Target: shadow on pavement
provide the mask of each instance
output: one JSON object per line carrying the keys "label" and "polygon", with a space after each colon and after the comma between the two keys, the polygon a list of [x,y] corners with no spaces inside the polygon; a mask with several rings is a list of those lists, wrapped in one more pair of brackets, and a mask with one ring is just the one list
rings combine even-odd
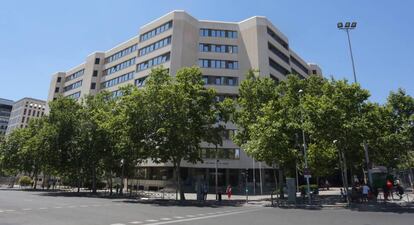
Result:
{"label": "shadow on pavement", "polygon": [[283,209],[297,209],[312,210],[335,209],[348,209],[352,211],[365,212],[383,212],[400,213],[398,214],[407,213],[414,213],[414,203],[388,202],[379,202],[357,203],[352,203],[348,207],[340,196],[334,195],[325,195],[316,197],[311,205],[307,204],[307,199],[297,198],[297,203],[289,203],[286,199],[282,199],[278,201],[274,201],[273,206],[270,204],[266,205],[267,207],[277,207]]}
{"label": "shadow on pavement", "polygon": [[0,189],[0,191],[12,191],[31,192],[35,194],[40,196],[51,197],[73,197],[92,198],[109,199],[116,200],[113,202],[120,202],[134,204],[148,204],[156,206],[172,206],[195,207],[207,207],[216,208],[226,206],[230,206],[239,207],[245,204],[245,201],[239,200],[224,200],[219,202],[214,200],[199,201],[195,200],[183,200],[185,201],[166,199],[148,199],[146,195],[135,195],[130,196],[129,194],[121,195],[114,194],[111,196],[107,193],[97,192],[99,193],[84,192],[86,191],[79,192],[65,191],[61,190],[23,189]]}

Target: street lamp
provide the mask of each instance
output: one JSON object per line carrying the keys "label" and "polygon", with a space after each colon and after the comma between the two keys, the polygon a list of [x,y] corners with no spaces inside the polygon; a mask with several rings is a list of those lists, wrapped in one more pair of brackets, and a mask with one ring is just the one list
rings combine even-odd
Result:
{"label": "street lamp", "polygon": [[[307,156],[307,148],[304,128],[302,127],[303,146],[304,150],[304,156],[305,166],[304,173],[306,180],[307,184],[308,202],[310,205],[311,203],[311,198],[310,185],[309,181],[310,175],[308,167]],[[300,100],[301,102],[303,91],[301,88],[298,92],[299,94]],[[304,120],[303,122],[303,110],[301,110],[301,121],[303,127]]]}
{"label": "street lamp", "polygon": [[[342,22],[338,22],[337,24],[337,28],[341,30],[345,30],[347,34],[348,42],[348,44],[350,52],[351,59],[353,71],[354,81],[354,83],[358,83],[357,80],[355,66],[352,49],[351,42],[350,38],[349,31],[356,28],[357,24],[357,22],[345,22],[345,24]],[[363,144],[363,145],[365,156],[365,158],[368,175],[368,180],[372,188],[372,177],[370,169],[370,164],[369,157],[368,146],[364,139]]]}
{"label": "street lamp", "polygon": [[355,68],[353,55],[351,43],[350,39],[349,30],[355,29],[357,24],[356,22],[345,22],[345,26],[343,22],[339,22],[338,24],[337,22],[337,28],[341,30],[345,30],[347,34],[348,40],[348,42],[350,53],[352,65],[353,68],[354,82],[357,83],[356,73]]}

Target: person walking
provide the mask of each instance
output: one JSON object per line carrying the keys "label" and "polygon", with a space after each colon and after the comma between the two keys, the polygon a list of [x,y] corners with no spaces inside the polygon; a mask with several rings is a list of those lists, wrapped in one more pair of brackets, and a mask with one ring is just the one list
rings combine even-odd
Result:
{"label": "person walking", "polygon": [[368,196],[370,189],[370,187],[365,183],[362,188],[362,202],[368,202]]}
{"label": "person walking", "polygon": [[203,200],[207,200],[208,190],[208,184],[205,182],[203,185]]}
{"label": "person walking", "polygon": [[326,190],[329,190],[330,186],[330,184],[328,180],[326,178],[325,183]]}
{"label": "person walking", "polygon": [[228,197],[229,201],[231,198],[232,194],[232,190],[231,185],[228,185],[226,189],[226,193]]}

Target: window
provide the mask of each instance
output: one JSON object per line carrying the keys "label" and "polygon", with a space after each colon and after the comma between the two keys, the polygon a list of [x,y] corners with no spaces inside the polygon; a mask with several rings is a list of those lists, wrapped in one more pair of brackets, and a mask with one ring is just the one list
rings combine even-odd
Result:
{"label": "window", "polygon": [[91,84],[91,89],[95,89],[96,88],[96,84],[97,83],[93,82]]}
{"label": "window", "polygon": [[270,73],[270,78],[277,84],[280,82],[279,77],[278,79],[275,75],[271,74]]}
{"label": "window", "polygon": [[[240,149],[236,148],[237,149],[229,148],[219,148],[217,151],[217,158],[219,159],[236,160],[240,159]],[[201,153],[201,158],[206,159],[215,159],[216,157],[216,149],[212,148],[204,148],[206,149],[201,149],[200,155]]]}
{"label": "window", "polygon": [[21,123],[24,123],[25,119],[25,117],[22,117]]}
{"label": "window", "polygon": [[106,58],[105,59],[105,63],[109,63],[113,61],[117,60],[137,50],[138,46],[137,44],[136,44],[117,52],[110,56]]}
{"label": "window", "polygon": [[237,31],[227,30],[223,30],[209,29],[201,28],[199,34],[203,37],[213,37],[230,38],[234,38],[234,39],[238,37]]}
{"label": "window", "polygon": [[288,64],[289,64],[289,57],[287,56],[281,51],[274,46],[269,42],[268,43],[268,49],[277,56]]}
{"label": "window", "polygon": [[312,70],[312,74],[316,75],[317,73],[317,71],[316,70]]}
{"label": "window", "polygon": [[171,36],[168,37],[163,39],[147,46],[140,49],[139,52],[139,56],[142,56],[156,50],[166,46],[170,44],[171,42]]}
{"label": "window", "polygon": [[98,76],[98,72],[99,71],[95,70],[93,72],[93,77],[97,77]]}
{"label": "window", "polygon": [[23,115],[26,115],[26,109],[24,109]]}
{"label": "window", "polygon": [[285,49],[289,49],[288,43],[285,41],[280,37],[272,30],[268,27],[267,28],[267,33],[277,42],[282,45]]}
{"label": "window", "polygon": [[109,75],[116,72],[131,66],[135,64],[135,59],[136,59],[135,57],[128,60],[116,65],[105,70],[104,71],[104,75]]}
{"label": "window", "polygon": [[203,80],[206,85],[222,85],[233,86],[237,86],[238,84],[238,79],[237,77],[233,77],[219,76],[205,75],[204,77],[203,75]]}
{"label": "window", "polygon": [[80,70],[66,77],[65,80],[66,82],[82,76],[84,73],[84,69]]}
{"label": "window", "polygon": [[37,111],[37,117],[41,116],[40,115],[40,111]]}
{"label": "window", "polygon": [[270,67],[271,67],[280,73],[284,75],[286,75],[290,73],[290,71],[286,69],[282,66],[280,65],[270,58],[269,59],[269,63]]}
{"label": "window", "polygon": [[301,79],[306,79],[306,78],[294,69],[292,67],[292,74],[298,75],[297,76]]}
{"label": "window", "polygon": [[227,53],[238,53],[238,47],[233,45],[218,45],[212,44],[200,43],[199,46],[199,51],[202,52],[210,52]]}
{"label": "window", "polygon": [[[73,94],[67,96],[68,98],[77,99],[80,97],[81,92],[77,92]],[[42,114],[43,116],[43,111]]]}
{"label": "window", "polygon": [[61,82],[61,77],[57,77],[57,83]]}
{"label": "window", "polygon": [[301,69],[301,70],[307,74],[309,74],[309,70],[295,58],[292,56],[290,56],[290,58],[291,62]]}
{"label": "window", "polygon": [[116,98],[122,96],[123,94],[121,90],[115,90],[117,91],[113,91],[112,94],[112,98]]}
{"label": "window", "polygon": [[35,116],[36,111],[34,109],[32,115],[33,116]]}
{"label": "window", "polygon": [[113,79],[106,81],[102,83],[101,84],[101,88],[106,88],[111,87],[116,85],[127,81],[133,79],[134,75],[134,72],[129,72],[131,73],[124,74]]}
{"label": "window", "polygon": [[141,42],[147,40],[168,30],[173,27],[173,22],[171,21],[168,22],[156,28],[145,33],[141,35],[140,36],[140,40]]}
{"label": "window", "polygon": [[145,84],[145,82],[147,78],[147,76],[145,77],[143,77],[135,80],[135,85],[138,87],[143,87]]}
{"label": "window", "polygon": [[78,88],[82,86],[82,80],[79,81],[64,87],[64,92],[70,91],[70,90]]}
{"label": "window", "polygon": [[238,61],[221,60],[203,59],[199,59],[199,66],[202,68],[207,68],[226,69],[237,69],[239,68]]}
{"label": "window", "polygon": [[59,91],[59,87],[56,87],[55,89],[55,93],[58,93]]}
{"label": "window", "polygon": [[100,58],[95,58],[95,64],[99,64],[100,62]]}
{"label": "window", "polygon": [[141,71],[155,66],[166,62],[170,60],[170,52],[167,53],[162,55],[151,59],[141,63],[137,65],[137,71]]}

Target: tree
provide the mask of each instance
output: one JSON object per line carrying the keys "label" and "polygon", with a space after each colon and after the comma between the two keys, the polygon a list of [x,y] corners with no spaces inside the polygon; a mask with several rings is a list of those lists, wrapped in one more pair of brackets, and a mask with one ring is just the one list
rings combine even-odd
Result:
{"label": "tree", "polygon": [[[150,122],[157,116],[156,111],[150,117],[148,107],[151,100],[146,98],[144,94],[144,90],[133,86],[127,86],[122,89],[123,94],[115,103],[112,120],[108,120],[112,138],[113,138],[115,144],[113,154],[109,160],[112,160],[113,170],[117,170],[123,181],[125,174],[129,175],[133,173],[138,164],[149,157],[152,150],[148,141],[152,139],[151,131],[149,126]],[[123,188],[123,183],[121,186],[121,193]]]}
{"label": "tree", "polygon": [[[15,129],[12,133],[8,135],[2,145],[0,150],[1,160],[1,164],[4,171],[6,175],[10,175],[17,176],[19,172],[23,170],[22,162],[24,157],[22,156],[21,152],[26,142],[27,138],[27,132],[23,129]],[[15,181],[13,180],[10,186],[13,186]]]}
{"label": "tree", "polygon": [[147,107],[150,117],[149,126],[153,130],[149,133],[151,140],[148,144],[153,147],[153,151],[151,155],[152,160],[163,163],[172,162],[175,172],[177,193],[180,192],[181,200],[184,200],[184,193],[181,187],[180,165],[183,160],[191,163],[195,163],[201,161],[200,151],[201,149],[200,144],[205,138],[213,127],[216,121],[215,112],[215,91],[204,87],[201,70],[195,67],[185,68],[178,71],[174,80],[170,77],[167,70],[160,68],[152,70],[147,83],[146,82],[145,96],[149,103]]}
{"label": "tree", "polygon": [[81,105],[76,100],[60,96],[55,100],[49,103],[50,110],[49,117],[49,123],[50,123],[55,135],[51,143],[51,150],[50,155],[55,155],[56,158],[51,166],[58,172],[61,177],[70,181],[75,181],[78,188],[78,193],[80,190],[84,165],[88,164],[83,157],[83,150],[80,145],[80,140],[79,136],[80,132]]}
{"label": "tree", "polygon": [[97,189],[97,181],[103,158],[113,150],[113,143],[110,138],[111,132],[106,124],[111,119],[113,115],[112,111],[115,103],[113,98],[111,98],[111,93],[104,91],[92,96],[93,95],[87,96],[82,105],[83,106],[80,112],[80,129],[78,134],[81,148],[83,149],[83,161],[88,162],[85,165],[85,170],[89,171],[91,179],[91,188],[93,193],[96,193]]}

